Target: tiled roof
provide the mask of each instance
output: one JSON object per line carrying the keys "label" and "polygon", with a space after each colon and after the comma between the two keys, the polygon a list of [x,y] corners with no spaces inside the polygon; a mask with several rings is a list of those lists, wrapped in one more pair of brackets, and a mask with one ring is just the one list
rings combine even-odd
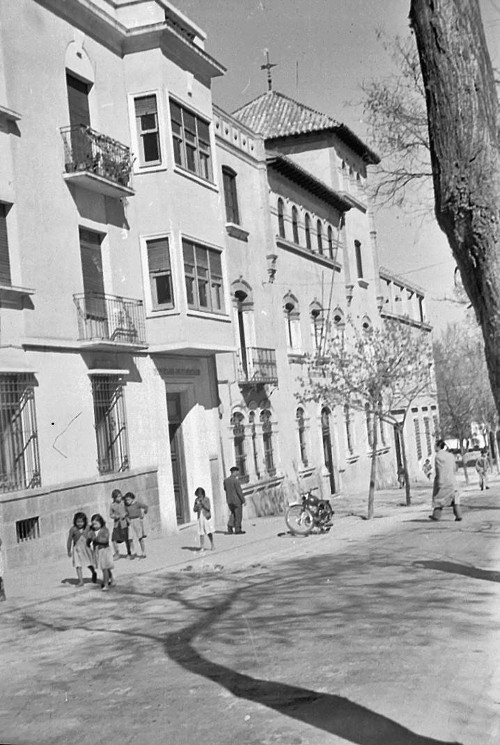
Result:
{"label": "tiled roof", "polygon": [[356,152],[361,155],[367,162],[378,163],[380,158],[364,144],[347,126],[327,115],[317,111],[286,96],[276,91],[268,91],[252,101],[235,111],[233,115],[254,131],[262,135],[266,140],[315,132],[328,131],[333,131]]}

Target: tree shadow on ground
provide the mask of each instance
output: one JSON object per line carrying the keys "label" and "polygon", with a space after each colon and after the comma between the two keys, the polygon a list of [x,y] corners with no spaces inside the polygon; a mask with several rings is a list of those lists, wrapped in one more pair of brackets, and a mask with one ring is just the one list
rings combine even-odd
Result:
{"label": "tree shadow on ground", "polygon": [[477,579],[485,580],[493,582],[500,582],[500,572],[492,570],[485,570],[471,566],[450,562],[435,560],[423,560],[412,563],[414,566],[419,567],[438,570],[446,573],[457,574]]}
{"label": "tree shadow on ground", "polygon": [[[225,601],[204,614],[202,618],[185,628],[179,633],[167,634],[164,643],[167,656],[190,673],[201,676],[222,686],[236,697],[265,706],[281,714],[342,738],[356,745],[425,745],[460,745],[419,735],[394,721],[369,709],[338,695],[316,691],[275,681],[264,680],[241,673],[203,657],[194,647],[192,642],[195,637],[213,623],[231,606],[239,593],[238,589]],[[191,604],[177,595],[178,600],[188,608]]]}

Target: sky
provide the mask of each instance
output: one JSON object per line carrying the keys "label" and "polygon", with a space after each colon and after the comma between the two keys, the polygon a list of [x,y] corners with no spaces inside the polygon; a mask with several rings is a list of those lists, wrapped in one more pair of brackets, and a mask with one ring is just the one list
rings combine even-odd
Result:
{"label": "sky", "polygon": [[[206,50],[227,68],[227,73],[213,82],[213,101],[230,113],[267,90],[266,73],[259,68],[265,61],[265,49],[269,50],[271,62],[278,64],[273,70],[273,88],[345,123],[366,140],[367,131],[363,116],[361,84],[365,81],[398,73],[379,38],[381,32],[386,40],[409,35],[409,0],[173,0],[174,4],[207,33]],[[445,238],[437,226],[431,210],[425,215],[393,207],[377,210],[375,215],[378,238],[380,263],[425,289],[428,316],[437,329],[462,317],[463,308],[445,300],[452,295],[455,263]],[[479,0],[492,63],[500,69],[500,0]]]}

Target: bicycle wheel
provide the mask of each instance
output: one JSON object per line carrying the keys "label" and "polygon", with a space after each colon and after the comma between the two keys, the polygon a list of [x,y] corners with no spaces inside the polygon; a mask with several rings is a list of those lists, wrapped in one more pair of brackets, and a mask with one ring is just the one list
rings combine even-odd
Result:
{"label": "bicycle wheel", "polygon": [[313,517],[310,511],[300,505],[293,505],[287,509],[285,516],[285,520],[290,532],[294,534],[305,535],[309,534],[313,528],[314,522]]}

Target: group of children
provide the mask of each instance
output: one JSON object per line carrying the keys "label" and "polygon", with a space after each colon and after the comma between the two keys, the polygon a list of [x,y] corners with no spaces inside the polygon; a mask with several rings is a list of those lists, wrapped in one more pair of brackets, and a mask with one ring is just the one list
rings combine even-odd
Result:
{"label": "group of children", "polygon": [[103,517],[97,513],[92,515],[89,525],[86,513],[78,512],[74,515],[73,524],[68,534],[67,547],[68,556],[72,558],[78,580],[78,586],[83,586],[83,568],[88,566],[92,577],[92,582],[97,583],[97,572],[102,571],[102,590],[107,591],[116,583],[113,577],[114,561],[120,558],[119,545],[125,542],[128,558],[134,559],[134,538],[138,542],[141,552],[139,558],[146,559],[145,544],[144,516],[148,511],[148,506],[137,499],[133,493],[129,492],[123,496],[120,490],[116,489],[112,492],[112,501],[109,513],[113,523],[111,537]]}

